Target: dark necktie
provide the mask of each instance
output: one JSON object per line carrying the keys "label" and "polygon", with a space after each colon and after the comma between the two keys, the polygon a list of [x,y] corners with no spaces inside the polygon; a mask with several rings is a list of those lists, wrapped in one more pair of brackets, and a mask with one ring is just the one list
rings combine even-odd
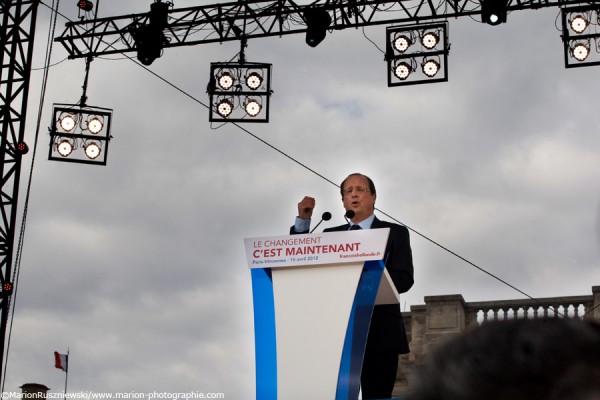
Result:
{"label": "dark necktie", "polygon": [[355,224],[351,226],[349,230],[358,230],[363,229],[357,224]]}

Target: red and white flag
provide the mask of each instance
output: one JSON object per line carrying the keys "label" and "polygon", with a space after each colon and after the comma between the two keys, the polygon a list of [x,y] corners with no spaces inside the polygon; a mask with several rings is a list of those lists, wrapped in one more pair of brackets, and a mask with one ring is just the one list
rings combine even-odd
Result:
{"label": "red and white flag", "polygon": [[67,372],[68,368],[68,355],[64,354],[61,354],[55,351],[54,353],[55,359],[55,367],[64,371]]}

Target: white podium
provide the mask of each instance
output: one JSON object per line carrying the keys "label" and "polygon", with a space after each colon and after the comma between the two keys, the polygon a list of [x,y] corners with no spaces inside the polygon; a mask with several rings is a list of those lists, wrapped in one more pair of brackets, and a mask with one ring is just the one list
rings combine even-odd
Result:
{"label": "white podium", "polygon": [[263,400],[354,400],[358,398],[360,383],[360,374],[368,330],[374,304],[397,304],[400,299],[382,262],[389,233],[387,229],[380,229],[244,239],[248,263],[251,270],[254,310],[256,366],[256,400]]}

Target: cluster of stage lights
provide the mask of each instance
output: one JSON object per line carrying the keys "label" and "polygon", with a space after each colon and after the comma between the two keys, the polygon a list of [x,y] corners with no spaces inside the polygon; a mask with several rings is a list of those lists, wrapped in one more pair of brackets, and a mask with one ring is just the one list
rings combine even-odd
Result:
{"label": "cluster of stage lights", "polygon": [[[65,107],[57,106],[54,110],[54,118],[50,133],[51,137],[49,159],[53,160],[85,163],[106,164],[106,152],[110,138],[109,131],[112,112],[110,110],[86,107],[79,107],[75,106]],[[83,149],[83,154],[77,151]]]}
{"label": "cluster of stage lights", "polygon": [[271,93],[270,84],[270,74],[271,64],[243,63],[212,63],[211,68],[211,77],[208,89],[210,100],[210,114],[209,121],[214,122],[218,121],[229,122],[268,122],[268,106]]}
{"label": "cluster of stage lights", "polygon": [[[572,49],[572,54],[575,59],[579,61],[585,61],[590,53],[590,46],[589,41],[579,41],[581,42],[576,42]],[[570,22],[571,29],[578,34],[582,34],[587,29],[589,25],[589,21],[581,14],[576,14]]]}
{"label": "cluster of stage lights", "polygon": [[[81,115],[79,114],[76,115],[68,113],[63,113],[59,118],[59,123],[63,131],[68,132],[72,132],[79,123],[76,119],[80,119]],[[77,143],[71,139],[62,139],[57,145],[57,152],[63,157],[67,157],[72,153]],[[103,129],[104,125],[102,118],[98,116],[91,116],[91,118],[86,121],[87,130],[94,135],[99,133]],[[101,154],[101,149],[98,142],[93,141],[88,141],[84,146],[85,155],[90,159],[95,159]]]}
{"label": "cluster of stage lights", "polygon": [[[386,58],[388,65],[388,86],[393,86],[446,81],[448,45],[446,32],[447,23],[440,24],[393,27],[387,27],[387,35]],[[422,73],[420,78],[418,72]]]}
{"label": "cluster of stage lights", "polygon": [[[562,20],[565,63],[565,67],[576,67],[596,65],[600,65],[600,58],[598,54],[598,45],[600,37],[599,29],[600,23],[600,6],[580,6],[582,7],[562,8]],[[597,50],[592,53],[592,49]]]}
{"label": "cluster of stage lights", "polygon": [[[421,45],[428,50],[434,49],[438,44],[440,39],[438,34],[434,32],[426,32],[420,39]],[[429,77],[434,77],[438,72],[441,64],[434,59],[427,59],[421,64],[422,72]],[[400,53],[405,53],[409,48],[413,44],[411,38],[404,34],[403,34],[396,37],[393,43],[394,48]],[[413,69],[409,63],[403,61],[395,65],[394,73],[399,80],[406,80],[409,76]]]}
{"label": "cluster of stage lights", "polygon": [[[251,117],[256,117],[260,112],[262,108],[261,104],[257,100],[250,97],[247,97],[244,103],[244,109],[247,115]],[[217,104],[217,110],[218,114],[225,118],[229,117],[233,111],[234,107],[234,104],[232,100],[227,98],[222,98]],[[230,72],[224,71],[218,78],[218,84],[220,88],[226,91],[233,90],[235,79]],[[258,90],[261,86],[263,82],[262,76],[257,72],[252,72],[245,77],[245,83],[248,88],[252,90]]]}

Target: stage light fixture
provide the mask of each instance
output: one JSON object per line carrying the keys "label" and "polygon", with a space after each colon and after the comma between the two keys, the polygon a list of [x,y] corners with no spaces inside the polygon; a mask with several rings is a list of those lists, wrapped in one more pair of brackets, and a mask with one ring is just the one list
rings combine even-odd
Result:
{"label": "stage light fixture", "polygon": [[486,23],[493,26],[499,25],[506,22],[507,18],[507,0],[481,0],[481,14],[482,22]]}
{"label": "stage light fixture", "polygon": [[64,157],[65,157],[69,156],[72,152],[74,148],[72,143],[68,140],[67,139],[63,139],[57,146],[57,150],[60,155]]}
{"label": "stage light fixture", "polygon": [[1,296],[6,297],[10,296],[12,293],[14,289],[14,287],[13,283],[8,281],[4,281],[4,282],[2,285],[2,291]]}
{"label": "stage light fixture", "polygon": [[60,125],[63,130],[67,132],[70,132],[74,130],[77,124],[73,115],[69,113],[65,113],[59,117]]}
{"label": "stage light fixture", "polygon": [[573,31],[579,34],[583,33],[587,28],[589,24],[589,22],[583,15],[579,14],[578,14],[573,17],[570,22],[571,28]]}
{"label": "stage light fixture", "polygon": [[269,103],[272,92],[270,85],[271,64],[240,62],[235,63],[231,62],[223,63],[211,63],[211,75],[207,89],[210,98],[209,117],[209,122],[268,122],[269,116]]}
{"label": "stage light fixture", "polygon": [[262,84],[263,79],[261,75],[257,72],[251,72],[246,78],[246,84],[251,90],[255,90],[259,89]]}
{"label": "stage light fixture", "polygon": [[220,75],[218,77],[218,84],[220,88],[224,90],[228,90],[232,88],[235,80],[234,79],[230,72],[226,71],[225,71]]}
{"label": "stage light fixture", "polygon": [[92,141],[85,145],[85,153],[88,158],[92,160],[97,158],[100,155],[101,151],[100,147],[98,143]]}
{"label": "stage light fixture", "polygon": [[164,2],[160,0],[156,0],[150,5],[149,20],[149,25],[159,30],[165,29],[168,24],[168,9],[174,4],[168,1]]}
{"label": "stage light fixture", "polygon": [[104,125],[102,121],[101,117],[95,116],[91,116],[87,124],[88,130],[93,134],[98,134],[102,130]]}
{"label": "stage light fixture", "polygon": [[573,57],[577,60],[580,61],[585,61],[589,55],[590,52],[589,43],[580,42],[575,44],[572,50]]}
{"label": "stage light fixture", "polygon": [[399,62],[394,68],[394,73],[397,78],[403,81],[407,79],[412,71],[412,69],[410,65],[406,62]]}
{"label": "stage light fixture", "polygon": [[233,112],[234,106],[233,102],[227,99],[223,99],[218,102],[217,107],[217,113],[224,118],[227,118]]}
{"label": "stage light fixture", "polygon": [[245,105],[245,110],[247,114],[251,117],[256,117],[260,112],[262,108],[262,107],[258,101],[254,99],[248,99],[248,100]]}
{"label": "stage light fixture", "polygon": [[310,7],[305,10],[303,14],[307,26],[305,42],[311,47],[315,47],[323,41],[326,36],[326,32],[332,21],[328,12],[324,8]]}
{"label": "stage light fixture", "polygon": [[148,66],[152,64],[156,59],[161,57],[163,49],[169,42],[168,38],[164,35],[163,30],[168,26],[168,8],[173,4],[169,2],[164,3],[159,0],[156,0],[151,6],[149,14],[149,20],[148,24],[139,26],[133,29],[132,34],[137,52],[137,58],[142,64]]}
{"label": "stage light fixture", "polygon": [[88,12],[92,10],[93,8],[93,4],[91,1],[87,0],[78,0],[77,3],[78,8],[84,11]]}
{"label": "stage light fixture", "polygon": [[110,125],[112,117],[112,110],[98,107],[62,104],[54,104],[53,117],[50,129],[50,141],[49,160],[106,165],[108,145],[111,138],[110,131]]}
{"label": "stage light fixture", "polygon": [[448,32],[448,22],[425,25],[421,24],[415,25],[388,27],[386,31],[386,60],[388,67],[388,87],[397,86],[430,83],[447,81],[447,58],[449,51]]}
{"label": "stage light fixture", "polygon": [[600,15],[600,7],[596,4],[565,8],[561,8],[563,50],[565,66],[566,68],[581,67],[600,65],[600,23],[595,23],[598,19]]}
{"label": "stage light fixture", "polygon": [[23,155],[28,153],[29,149],[28,145],[25,142],[21,141],[23,142],[18,142],[16,146],[16,150],[18,154]]}
{"label": "stage light fixture", "polygon": [[422,44],[425,48],[430,50],[436,47],[439,42],[439,36],[434,32],[427,32],[422,36],[421,41]]}
{"label": "stage light fixture", "polygon": [[422,69],[423,73],[429,77],[434,77],[438,72],[440,68],[440,64],[436,61],[431,59],[427,60],[424,60],[424,61],[422,65]]}
{"label": "stage light fixture", "polygon": [[412,42],[410,38],[408,36],[404,35],[400,35],[394,39],[393,44],[394,49],[396,49],[399,53],[403,53],[411,46]]}
{"label": "stage light fixture", "polygon": [[168,44],[168,41],[162,31],[154,27],[149,25],[138,28],[133,34],[137,52],[137,58],[143,65],[148,66],[152,64],[156,59],[161,57],[164,45]]}

